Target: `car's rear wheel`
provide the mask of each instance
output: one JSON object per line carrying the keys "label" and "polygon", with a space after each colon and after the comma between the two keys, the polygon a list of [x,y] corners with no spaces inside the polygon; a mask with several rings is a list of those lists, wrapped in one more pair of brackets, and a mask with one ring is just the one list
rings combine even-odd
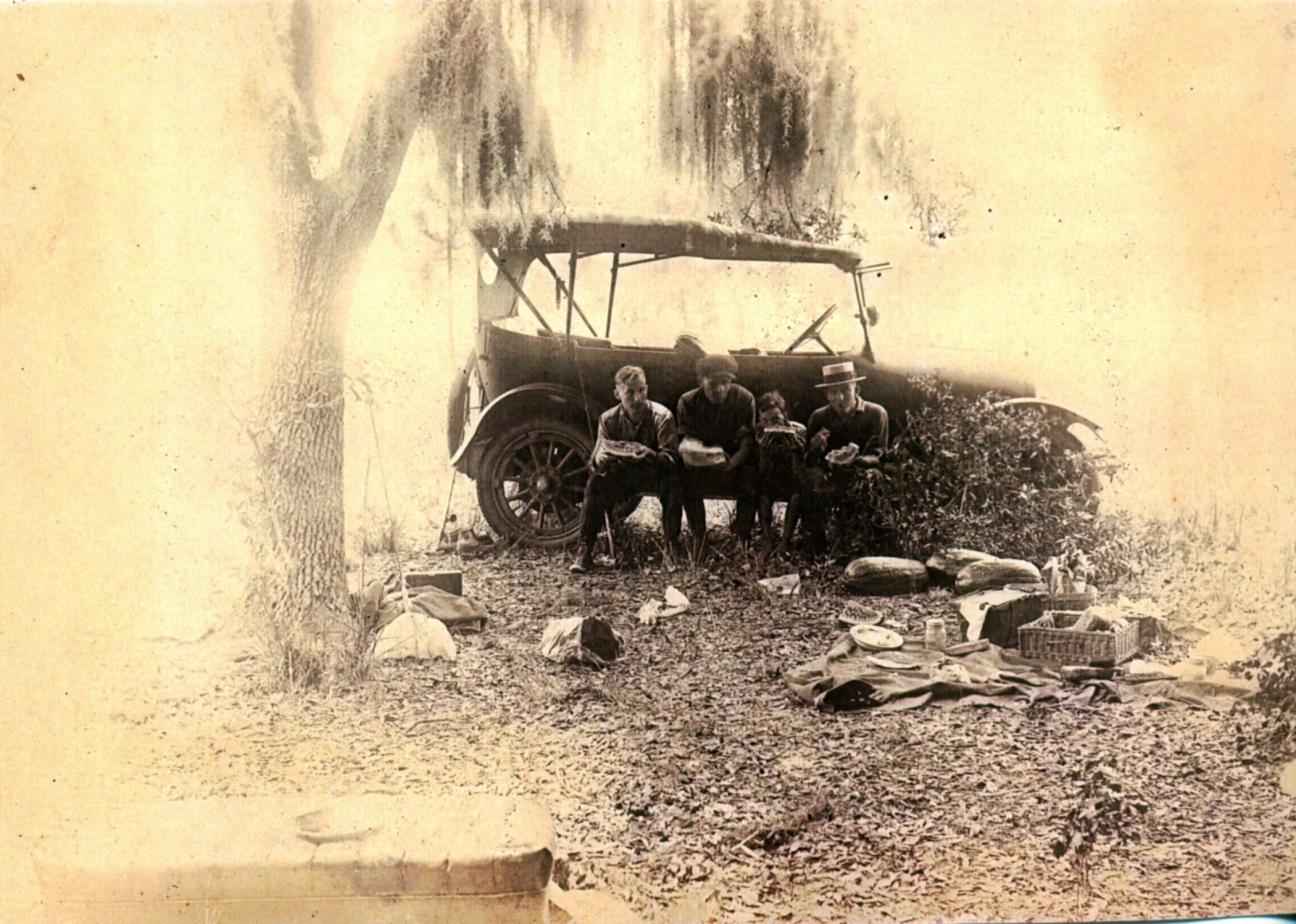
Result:
{"label": "car's rear wheel", "polygon": [[553,547],[566,544],[577,538],[592,442],[583,430],[566,422],[552,420],[517,424],[495,438],[483,458],[477,484],[479,506],[489,525],[499,534],[528,545]]}

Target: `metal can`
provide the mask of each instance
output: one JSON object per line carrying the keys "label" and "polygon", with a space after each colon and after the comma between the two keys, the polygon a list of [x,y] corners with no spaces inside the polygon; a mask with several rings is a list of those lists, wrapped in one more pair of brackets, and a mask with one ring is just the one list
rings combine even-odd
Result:
{"label": "metal can", "polygon": [[942,651],[946,648],[946,629],[944,620],[940,618],[932,618],[927,620],[925,627],[925,645],[927,649]]}

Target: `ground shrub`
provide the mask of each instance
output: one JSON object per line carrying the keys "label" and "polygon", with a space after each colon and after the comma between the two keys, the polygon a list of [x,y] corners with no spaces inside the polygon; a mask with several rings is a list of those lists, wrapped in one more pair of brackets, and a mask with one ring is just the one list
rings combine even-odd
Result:
{"label": "ground shrub", "polygon": [[1258,692],[1234,710],[1237,746],[1244,756],[1261,761],[1279,761],[1296,757],[1296,631],[1287,631],[1278,635],[1265,644],[1255,655],[1239,664],[1247,678],[1257,681]]}
{"label": "ground shrub", "polygon": [[925,397],[925,405],[909,414],[884,466],[885,476],[862,478],[848,491],[856,531],[849,539],[857,545],[921,560],[940,548],[955,546],[980,549],[996,555],[1041,563],[1053,556],[1085,552],[1095,581],[1106,584],[1126,574],[1147,556],[1158,552],[1156,535],[1138,531],[1130,518],[1101,511],[1100,489],[1116,475],[1120,466],[1109,456],[1062,448],[1054,441],[1058,422],[1036,408],[996,408],[996,396],[966,397],[955,395],[947,384],[920,378],[915,383]]}
{"label": "ground shrub", "polygon": [[1068,858],[1075,872],[1078,897],[1088,895],[1091,888],[1090,874],[1094,860],[1100,855],[1140,839],[1139,821],[1149,810],[1148,804],[1129,790],[1119,771],[1113,758],[1095,757],[1086,760],[1068,774],[1063,788],[1075,794],[1052,849],[1055,858]]}

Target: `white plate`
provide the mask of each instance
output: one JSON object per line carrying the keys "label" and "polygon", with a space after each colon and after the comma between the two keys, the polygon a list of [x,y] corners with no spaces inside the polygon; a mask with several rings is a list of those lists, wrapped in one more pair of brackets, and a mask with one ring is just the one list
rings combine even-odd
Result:
{"label": "white plate", "polygon": [[850,629],[850,635],[857,645],[862,648],[875,651],[895,650],[901,648],[904,643],[904,638],[897,633],[883,627],[874,625],[856,625]]}
{"label": "white plate", "polygon": [[917,670],[922,666],[915,663],[903,662],[882,656],[870,655],[866,660],[870,663],[878,667],[889,670],[902,671]]}

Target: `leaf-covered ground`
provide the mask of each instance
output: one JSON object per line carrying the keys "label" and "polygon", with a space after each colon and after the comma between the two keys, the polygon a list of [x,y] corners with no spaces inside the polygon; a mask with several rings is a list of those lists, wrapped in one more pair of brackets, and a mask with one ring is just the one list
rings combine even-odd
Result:
{"label": "leaf-covered ground", "polygon": [[[893,715],[820,713],[789,696],[781,672],[827,650],[845,599],[828,576],[809,576],[801,597],[769,599],[745,572],[724,565],[666,574],[652,567],[570,578],[563,555],[515,551],[476,561],[423,557],[417,564],[464,569],[466,589],[489,608],[493,621],[483,634],[458,633],[458,663],[382,663],[363,685],[312,694],[267,693],[255,652],[221,638],[193,645],[152,645],[135,702],[112,716],[133,756],[122,768],[137,787],[166,798],[287,792],[502,792],[540,800],[555,818],[559,848],[558,879],[564,886],[609,888],[655,920],[878,920],[1197,917],[1290,909],[1296,901],[1296,801],[1279,794],[1274,768],[1240,760],[1227,716],[1182,708],[1143,711],[1124,706],[1028,711],[933,707]],[[1049,850],[1076,795],[1066,773],[1097,753],[1114,758],[1128,786],[1151,806],[1130,846],[1093,864],[1093,896],[1078,900],[1070,865]],[[598,612],[615,623],[627,640],[627,656],[606,671],[553,665],[537,654],[542,629],[552,617]],[[948,593],[868,601],[915,630],[931,612],[957,623]],[[633,621],[638,606],[670,582],[690,596],[692,610],[651,628]]]}

